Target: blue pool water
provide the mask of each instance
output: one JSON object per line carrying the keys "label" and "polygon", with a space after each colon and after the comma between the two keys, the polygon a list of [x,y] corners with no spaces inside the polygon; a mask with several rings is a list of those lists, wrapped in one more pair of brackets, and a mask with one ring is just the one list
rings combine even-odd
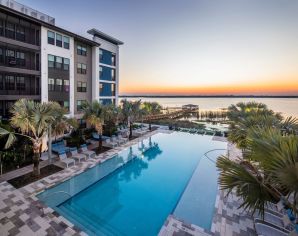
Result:
{"label": "blue pool water", "polygon": [[[38,195],[40,199],[59,213],[91,235],[157,235],[159,231],[169,214],[175,214],[179,218],[187,218],[187,222],[194,223],[206,229],[210,229],[217,189],[215,164],[202,155],[206,152],[214,148],[226,149],[226,143],[213,141],[211,136],[202,136],[176,132],[171,134],[157,134],[146,140],[123,151],[113,158]],[[194,213],[182,210],[192,207],[199,211]],[[138,156],[133,158],[134,154]]]}

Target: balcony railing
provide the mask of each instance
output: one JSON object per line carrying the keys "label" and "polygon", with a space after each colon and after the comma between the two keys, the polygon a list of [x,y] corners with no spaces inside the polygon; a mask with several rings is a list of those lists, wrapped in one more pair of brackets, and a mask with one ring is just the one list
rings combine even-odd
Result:
{"label": "balcony railing", "polygon": [[55,25],[55,18],[52,17],[36,10],[24,5],[17,2],[13,0],[0,0],[0,4],[10,8],[17,11],[35,18],[53,25]]}

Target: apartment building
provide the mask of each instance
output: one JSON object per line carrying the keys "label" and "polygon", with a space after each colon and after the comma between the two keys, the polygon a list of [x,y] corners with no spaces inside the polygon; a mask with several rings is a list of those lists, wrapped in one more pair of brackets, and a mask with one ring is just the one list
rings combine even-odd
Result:
{"label": "apartment building", "polygon": [[70,116],[81,117],[81,112],[82,104],[87,101],[97,100],[104,104],[112,103],[117,104],[118,100],[119,70],[119,46],[124,43],[94,28],[87,32],[92,35],[92,39],[81,36],[55,25],[55,20],[54,18],[11,0],[0,0],[0,117],[3,119],[9,117],[9,109],[15,101],[21,98],[26,98],[42,102],[55,101],[68,110]]}

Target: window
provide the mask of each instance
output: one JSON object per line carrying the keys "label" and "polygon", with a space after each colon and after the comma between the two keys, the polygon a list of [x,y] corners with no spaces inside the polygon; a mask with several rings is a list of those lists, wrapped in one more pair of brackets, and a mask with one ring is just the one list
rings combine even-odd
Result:
{"label": "window", "polygon": [[3,49],[1,47],[0,49],[0,63],[3,63],[4,61]]}
{"label": "window", "polygon": [[101,80],[103,76],[103,68],[104,67],[100,66],[99,71],[99,76]]}
{"label": "window", "polygon": [[17,78],[16,76],[16,82],[17,80],[16,86],[17,84],[17,90],[25,90],[26,89],[25,86],[25,78],[22,76],[18,76]]}
{"label": "window", "polygon": [[14,39],[15,37],[15,25],[9,22],[6,22],[6,37]]}
{"label": "window", "polygon": [[114,54],[112,54],[111,61],[113,66],[117,65],[116,64],[116,55]]}
{"label": "window", "polygon": [[81,73],[82,65],[83,64],[79,63],[77,65],[77,73]]}
{"label": "window", "polygon": [[103,91],[103,85],[104,84],[100,83],[100,93],[104,92]]}
{"label": "window", "polygon": [[77,73],[82,74],[86,74],[87,67],[86,64],[80,63],[78,63],[77,66]]}
{"label": "window", "polygon": [[55,91],[55,79],[51,78],[49,78],[48,81],[48,91]]}
{"label": "window", "polygon": [[3,36],[4,34],[4,21],[0,19],[0,35]]}
{"label": "window", "polygon": [[111,69],[111,78],[114,82],[115,80],[115,70],[113,69]]}
{"label": "window", "polygon": [[82,109],[83,104],[85,103],[85,100],[77,100],[77,111],[81,111]]}
{"label": "window", "polygon": [[0,90],[3,90],[4,88],[4,80],[2,75],[0,73]]}
{"label": "window", "polygon": [[82,64],[82,74],[86,74],[87,67],[86,64]]}
{"label": "window", "polygon": [[69,69],[70,60],[68,58],[64,58],[64,62],[63,69],[68,71]]}
{"label": "window", "polygon": [[48,67],[50,68],[54,68],[55,66],[55,56],[51,55],[48,55]]}
{"label": "window", "polygon": [[25,28],[22,26],[18,25],[17,27],[16,34],[16,39],[21,41],[25,41]]}
{"label": "window", "polygon": [[69,92],[69,80],[64,80],[64,90],[65,92]]}
{"label": "window", "polygon": [[14,76],[8,76],[7,74],[5,82],[5,89],[8,90],[15,90],[15,80]]}
{"label": "window", "polygon": [[8,50],[7,48],[6,53],[6,63],[7,63],[11,66],[13,66],[17,64],[16,61],[15,55],[16,55],[14,50]]}
{"label": "window", "polygon": [[58,91],[62,91],[62,79],[56,79],[56,89],[54,90]]}
{"label": "window", "polygon": [[62,35],[60,34],[56,34],[56,46],[61,47],[62,47]]}
{"label": "window", "polygon": [[16,52],[16,60],[18,65],[25,66],[25,54],[22,52]]}
{"label": "window", "polygon": [[13,57],[14,59],[15,55],[15,51],[13,50],[12,50],[7,49],[6,52],[6,57]]}
{"label": "window", "polygon": [[80,55],[81,55],[82,48],[81,50],[82,47],[79,45],[77,45],[77,54]]}
{"label": "window", "polygon": [[68,111],[69,109],[69,101],[64,101],[63,103],[63,107],[67,109]]}
{"label": "window", "polygon": [[103,50],[101,48],[99,51],[99,56],[100,62],[103,58]]}
{"label": "window", "polygon": [[70,40],[69,37],[65,36],[63,38],[63,46],[65,49],[69,49],[70,44]]}
{"label": "window", "polygon": [[56,56],[56,60],[55,67],[58,69],[62,69],[62,63],[63,65],[62,61],[62,57],[60,57]]}
{"label": "window", "polygon": [[87,90],[87,83],[85,82],[78,81],[77,84],[77,92],[86,92]]}
{"label": "window", "polygon": [[55,33],[51,31],[48,31],[48,44],[56,45],[55,44]]}
{"label": "window", "polygon": [[85,56],[87,55],[87,48],[86,47],[82,47],[82,55]]}
{"label": "window", "polygon": [[79,45],[77,47],[77,54],[80,55],[86,56],[87,54],[87,48],[83,46]]}

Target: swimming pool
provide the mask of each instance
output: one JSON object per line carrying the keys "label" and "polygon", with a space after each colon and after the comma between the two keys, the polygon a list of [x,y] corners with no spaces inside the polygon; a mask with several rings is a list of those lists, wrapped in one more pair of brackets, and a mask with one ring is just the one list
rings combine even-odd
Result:
{"label": "swimming pool", "polygon": [[[208,207],[198,208],[205,210],[194,216],[189,215],[189,219],[195,218],[198,225],[208,229],[211,225],[217,186],[216,179],[217,174],[213,162],[207,161],[203,154],[212,149],[223,149],[227,147],[225,142],[212,141],[212,137],[175,132],[170,134],[157,134],[121,152],[113,158],[82,173],[52,188],[45,191],[37,196],[49,206],[90,235],[157,235],[168,215],[177,212],[183,217],[188,213],[184,211],[179,212],[176,208],[183,204],[183,200],[192,182],[193,177],[200,179],[200,171],[202,174],[201,179],[197,187],[203,190],[199,192],[200,198],[193,202],[196,206],[203,206],[208,205]],[[206,181],[206,185],[202,180],[210,177],[211,181]],[[189,207],[193,203],[186,202]],[[207,190],[212,187],[212,191]]]}

